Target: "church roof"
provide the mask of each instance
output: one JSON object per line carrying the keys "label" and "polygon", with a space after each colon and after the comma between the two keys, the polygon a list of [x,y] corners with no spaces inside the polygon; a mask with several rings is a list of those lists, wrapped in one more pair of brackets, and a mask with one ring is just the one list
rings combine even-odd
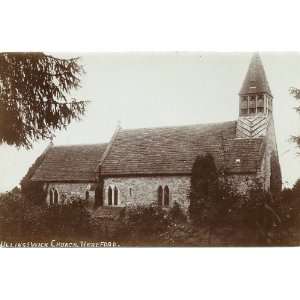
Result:
{"label": "church roof", "polygon": [[227,173],[255,173],[259,167],[264,153],[264,138],[246,138],[240,139],[235,137],[236,131],[236,121],[229,122],[170,127],[150,128],[119,130],[115,135],[109,148],[107,144],[60,146],[50,147],[45,154],[42,162],[30,180],[48,182],[95,182],[97,167],[106,149],[109,149],[101,166],[101,175],[107,176],[180,175],[189,175],[197,155],[208,153],[213,154],[217,168],[224,168]]}
{"label": "church roof", "polygon": [[49,182],[54,181],[69,182],[73,181],[78,182],[92,182],[96,180],[95,167],[99,162],[104,151],[105,151],[107,144],[92,144],[88,145],[55,146],[49,148],[46,153],[44,159],[30,180]]}
{"label": "church roof", "polygon": [[265,143],[264,138],[260,137],[258,138],[237,138],[230,140],[224,141],[225,154],[224,152],[225,160],[225,171],[229,173],[254,173],[257,171],[261,164],[265,149]]}
{"label": "church roof", "polygon": [[255,53],[252,57],[248,70],[241,89],[239,94],[242,95],[257,93],[266,93],[270,95],[272,95],[269,85],[261,59],[258,53]]}
{"label": "church roof", "polygon": [[[120,130],[112,142],[111,148],[101,167],[101,174],[105,176],[142,175],[167,175],[190,174],[196,156],[209,152],[214,156],[217,167],[225,167],[227,172],[242,173],[247,173],[256,172],[262,157],[261,150],[263,139],[235,139],[236,129],[236,121],[222,123],[206,124],[173,127],[151,128]],[[236,164],[236,159],[240,159],[240,163]]]}

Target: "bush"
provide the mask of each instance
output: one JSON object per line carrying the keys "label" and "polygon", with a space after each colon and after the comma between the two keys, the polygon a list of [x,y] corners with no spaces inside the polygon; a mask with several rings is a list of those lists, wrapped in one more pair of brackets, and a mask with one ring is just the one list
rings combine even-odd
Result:
{"label": "bush", "polygon": [[21,234],[20,220],[23,218],[23,203],[20,191],[17,187],[10,192],[7,192],[0,195],[0,238],[5,239],[14,237],[18,238]]}
{"label": "bush", "polygon": [[190,199],[189,214],[190,218],[193,223],[198,225],[207,223],[210,219],[214,217],[215,202],[218,198],[219,186],[218,176],[216,167],[213,156],[211,154],[207,154],[203,156],[198,156],[195,161],[192,168],[191,183],[189,199]]}
{"label": "bush", "polygon": [[90,234],[90,214],[83,206],[78,203],[68,205],[51,207],[36,205],[22,198],[20,194],[8,193],[1,196],[0,207],[0,239],[7,241],[44,241],[55,238],[62,240],[70,240],[87,239]]}
{"label": "bush", "polygon": [[128,207],[123,209],[120,215],[120,222],[114,238],[123,245],[157,246],[174,245],[175,241],[182,241],[181,237],[185,234],[185,230],[179,230],[186,226],[190,227],[187,222],[187,218],[185,213],[177,202],[175,202],[173,207],[168,210],[156,205]]}
{"label": "bush", "polygon": [[41,164],[45,158],[46,152],[43,152],[37,159],[29,169],[27,173],[22,179],[20,183],[21,187],[21,191],[24,198],[27,202],[31,202],[32,204],[41,205],[45,204],[46,197],[47,193],[47,189],[44,187],[44,183],[40,182],[31,181],[30,179],[34,173]]}
{"label": "bush", "polygon": [[171,220],[172,221],[178,223],[183,223],[187,221],[187,217],[185,212],[182,209],[179,204],[175,201],[173,206],[168,213],[168,215]]}
{"label": "bush", "polygon": [[168,226],[170,222],[167,211],[163,209],[159,206],[153,205],[148,206],[140,206],[130,207],[126,208],[122,215],[121,224],[122,222],[121,230],[116,238],[126,243],[129,242],[146,244],[150,242],[155,244],[158,240],[159,234],[167,230]]}
{"label": "bush", "polygon": [[179,204],[175,202],[173,208],[167,209],[155,205],[130,207],[119,209],[114,209],[114,218],[93,218],[80,199],[74,199],[73,203],[51,207],[35,204],[31,201],[25,200],[21,194],[20,189],[16,188],[10,192],[0,195],[0,239],[7,241],[48,241],[52,239],[67,241],[87,240],[92,241],[115,241],[122,245],[133,245],[162,246],[171,245],[178,246],[187,245],[191,246],[210,245],[295,245],[300,243],[300,200],[298,196],[298,185],[296,185],[296,192],[292,189],[284,189],[276,199],[271,194],[264,191],[257,184],[249,193],[248,197],[239,195],[225,180],[218,183],[218,197],[205,204],[204,208],[201,212],[201,222],[189,222]]}
{"label": "bush", "polygon": [[50,238],[55,238],[65,240],[85,240],[91,238],[91,218],[90,214],[81,203],[77,202],[72,203],[67,205],[62,205],[50,207],[44,212],[43,221],[45,232],[45,236],[48,236]]}

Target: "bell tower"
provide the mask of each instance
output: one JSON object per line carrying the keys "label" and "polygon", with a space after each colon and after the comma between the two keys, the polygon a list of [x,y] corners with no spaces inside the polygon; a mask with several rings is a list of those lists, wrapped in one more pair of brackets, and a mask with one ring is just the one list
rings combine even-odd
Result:
{"label": "bell tower", "polygon": [[252,57],[250,63],[247,73],[239,93],[239,116],[237,128],[237,137],[246,138],[265,136],[269,120],[272,118],[273,97],[269,85],[261,59],[258,53],[254,53]]}
{"label": "bell tower", "polygon": [[255,53],[251,59],[249,67],[241,89],[239,93],[239,116],[236,128],[236,138],[245,140],[245,144],[250,139],[263,139],[263,146],[260,150],[264,152],[262,161],[257,173],[259,178],[263,184],[263,188],[268,191],[268,190],[275,194],[281,190],[282,183],[280,165],[278,155],[275,130],[273,116],[273,98],[261,59],[258,53]]}

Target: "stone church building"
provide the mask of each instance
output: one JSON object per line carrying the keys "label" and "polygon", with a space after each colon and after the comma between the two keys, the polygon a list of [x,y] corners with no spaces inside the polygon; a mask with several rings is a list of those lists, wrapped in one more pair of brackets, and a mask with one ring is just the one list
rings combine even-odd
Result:
{"label": "stone church building", "polygon": [[119,125],[108,143],[104,144],[61,146],[49,146],[43,154],[31,180],[43,183],[47,193],[47,204],[65,203],[80,198],[94,207],[105,206],[118,207],[156,203],[165,207],[172,206],[175,201],[185,208],[189,207],[189,198],[191,171],[194,161],[198,155],[209,153],[213,155],[217,168],[223,168],[225,175],[241,193],[246,192],[254,181],[260,180],[265,190],[277,191],[281,189],[281,175],[276,143],[273,118],[273,98],[259,54],[254,54],[239,94],[239,116],[237,120],[222,123],[202,124],[155,128],[123,129]]}

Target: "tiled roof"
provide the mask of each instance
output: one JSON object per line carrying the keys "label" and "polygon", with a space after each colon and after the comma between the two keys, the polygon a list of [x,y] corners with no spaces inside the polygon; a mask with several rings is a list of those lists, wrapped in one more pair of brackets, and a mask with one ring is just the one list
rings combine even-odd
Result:
{"label": "tiled roof", "polygon": [[[209,152],[214,156],[217,167],[225,166],[227,172],[254,172],[259,159],[260,159],[259,150],[261,146],[262,139],[244,139],[234,140],[236,131],[236,121],[222,123],[156,128],[152,128],[120,130],[113,142],[110,150],[102,165],[101,170],[102,175],[106,176],[129,175],[151,175],[168,174],[172,175],[181,174],[190,174],[196,156]],[[236,166],[234,158],[240,158],[242,162],[238,169]]]}
{"label": "tiled roof", "polygon": [[252,58],[247,72],[246,76],[239,94],[244,95],[256,93],[266,93],[270,95],[272,95],[269,85],[261,59],[258,53],[255,53]]}
{"label": "tiled roof", "polygon": [[[243,139],[235,138],[236,128],[236,121],[230,122],[173,127],[130,129],[126,130],[120,129],[115,135],[108,153],[101,166],[101,175],[106,176],[113,176],[160,175],[169,175],[190,174],[195,158],[200,154],[210,153],[214,156],[217,167],[225,169],[229,173],[254,173],[260,165],[264,152],[264,138]],[[58,146],[49,148],[44,159],[32,177],[32,181],[57,182],[95,182],[97,166],[108,144],[90,145]]]}
{"label": "tiled roof", "polygon": [[107,144],[93,144],[89,145],[56,146],[49,148],[43,161],[30,180],[37,181],[49,181],[47,182],[56,181],[72,181],[93,182],[96,178],[95,168],[99,162],[103,153],[106,148]]}
{"label": "tiled roof", "polygon": [[232,173],[252,173],[257,171],[261,164],[265,148],[264,138],[241,138],[239,139],[234,139],[225,141],[224,145],[225,151],[225,160],[226,162],[225,167],[225,171]]}

